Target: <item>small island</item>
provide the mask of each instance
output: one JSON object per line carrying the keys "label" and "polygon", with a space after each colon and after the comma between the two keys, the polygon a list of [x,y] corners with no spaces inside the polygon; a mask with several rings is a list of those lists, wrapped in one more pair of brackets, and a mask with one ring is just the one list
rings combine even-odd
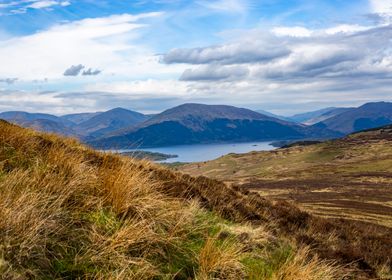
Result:
{"label": "small island", "polygon": [[153,161],[163,161],[171,158],[175,158],[179,157],[177,155],[165,154],[156,152],[144,151],[127,151],[129,152],[125,152],[119,153],[122,155],[131,157],[139,159],[145,159]]}

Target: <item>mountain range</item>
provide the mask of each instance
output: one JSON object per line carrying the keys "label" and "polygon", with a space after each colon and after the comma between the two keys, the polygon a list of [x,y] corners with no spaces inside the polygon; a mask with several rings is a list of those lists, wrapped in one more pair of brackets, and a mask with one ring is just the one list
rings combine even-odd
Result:
{"label": "mountain range", "polygon": [[338,115],[347,111],[349,111],[355,108],[345,108],[330,107],[326,108],[310,112],[303,113],[291,116],[292,117],[287,117],[287,119],[295,122],[302,123],[308,125],[312,125],[323,121]]}
{"label": "mountain range", "polygon": [[282,117],[261,110],[257,112],[248,109],[222,105],[184,104],[155,115],[147,115],[122,108],[117,108],[103,112],[84,113],[59,116],[38,113],[16,112],[18,111],[0,113],[0,118],[25,127],[30,127],[40,131],[49,132],[75,137],[95,147],[102,148],[113,148],[152,147],[176,145],[213,143],[295,139],[323,139],[336,138],[357,131],[376,127],[392,123],[392,103],[383,102],[369,103],[357,108],[329,108],[288,117]]}
{"label": "mountain range", "polygon": [[267,116],[247,109],[230,106],[220,105],[184,104],[165,111],[130,129],[119,131],[110,136],[94,140],[89,143],[93,146],[101,148],[114,148],[150,147],[189,144],[256,141],[278,139],[296,139],[316,137],[334,137],[340,134],[325,129],[321,129],[317,127],[309,127]]}

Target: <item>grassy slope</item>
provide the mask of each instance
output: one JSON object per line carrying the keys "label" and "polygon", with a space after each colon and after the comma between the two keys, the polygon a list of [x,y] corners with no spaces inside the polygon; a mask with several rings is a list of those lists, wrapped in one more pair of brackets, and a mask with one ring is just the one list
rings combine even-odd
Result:
{"label": "grassy slope", "polygon": [[144,161],[137,161],[124,157],[99,153],[82,146],[75,141],[20,128],[0,121],[0,274],[2,279],[244,279],[342,279],[347,272],[357,279],[362,278],[369,279],[388,272],[390,268],[390,232],[381,235],[374,227],[343,223],[334,224],[322,219],[313,217],[286,203],[274,204],[253,193],[228,187],[219,182],[205,178],[194,178],[173,172]]}
{"label": "grassy slope", "polygon": [[392,227],[392,129],[387,129],[381,133],[380,129],[352,135],[344,139],[303,147],[294,147],[267,152],[257,152],[241,155],[228,155],[214,161],[204,163],[187,165],[180,168],[185,172],[194,175],[202,175],[242,185],[272,199],[286,199],[293,200],[305,209],[322,216],[329,217],[340,217],[376,223]]}

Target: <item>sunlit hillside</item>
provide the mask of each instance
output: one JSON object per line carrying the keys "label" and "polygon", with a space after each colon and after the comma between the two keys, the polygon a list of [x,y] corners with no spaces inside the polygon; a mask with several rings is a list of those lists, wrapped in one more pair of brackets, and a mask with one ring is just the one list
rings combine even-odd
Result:
{"label": "sunlit hillside", "polygon": [[325,220],[313,217],[286,203],[273,204],[257,195],[246,191],[232,189],[217,181],[201,178],[193,178],[176,173],[150,163],[93,151],[73,140],[36,132],[0,122],[0,194],[0,270],[2,279],[244,279],[343,279],[347,274],[357,278],[369,279],[388,273],[390,233],[380,234],[374,227],[351,224],[330,223]]}
{"label": "sunlit hillside", "polygon": [[330,218],[344,218],[365,221],[392,227],[392,126],[350,135],[342,139],[308,146],[295,145],[291,147],[267,152],[255,152],[241,155],[231,154],[210,162],[194,164],[184,166],[182,170],[193,175],[203,175],[225,181],[232,184],[239,184],[246,188],[257,192],[271,199],[280,199],[291,200],[300,204],[302,208],[318,215]]}

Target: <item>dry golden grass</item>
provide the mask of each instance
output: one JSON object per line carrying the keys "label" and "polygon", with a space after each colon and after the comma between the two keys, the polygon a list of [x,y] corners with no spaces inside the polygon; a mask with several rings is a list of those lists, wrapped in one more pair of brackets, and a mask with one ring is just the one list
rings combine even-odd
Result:
{"label": "dry golden grass", "polygon": [[204,280],[217,278],[220,279],[239,279],[244,278],[243,267],[240,261],[241,253],[241,249],[238,244],[233,242],[233,240],[227,240],[221,241],[214,238],[208,238],[202,248],[198,257],[199,267],[198,273],[196,275],[196,279]]}
{"label": "dry golden grass", "polygon": [[309,258],[309,250],[306,248],[302,248],[291,258],[285,262],[281,268],[276,272],[272,276],[271,280],[296,280],[300,279],[307,280],[316,280],[320,279],[331,280],[339,278],[343,278],[341,274],[340,277],[337,272],[341,272],[331,263],[326,262],[318,259],[317,257]]}
{"label": "dry golden grass", "polygon": [[[197,201],[200,197],[194,195],[194,199],[186,199],[182,193],[175,193],[177,186],[190,191],[195,190],[190,180],[183,179],[175,181],[182,176],[143,161],[138,161],[113,155],[99,153],[82,146],[75,141],[20,128],[0,121],[0,279],[8,279],[212,279],[251,279],[251,267],[263,267],[272,273],[267,279],[290,279],[296,275],[309,277],[303,279],[341,279],[340,275],[333,278],[328,274],[320,274],[320,269],[334,272],[335,266],[314,261],[312,257],[307,258],[306,252],[299,250],[300,261],[296,261],[296,251],[291,246],[289,257],[278,262],[274,261],[274,254],[257,254],[261,247],[265,252],[274,251],[281,241],[277,236],[271,244],[269,238],[273,235],[266,230],[267,226],[234,223],[219,216],[216,212],[202,208],[206,203]],[[166,179],[159,178],[158,174],[167,174]],[[228,213],[229,207],[221,213]],[[272,267],[269,263],[279,263]],[[270,278],[274,275],[281,278]]]}

